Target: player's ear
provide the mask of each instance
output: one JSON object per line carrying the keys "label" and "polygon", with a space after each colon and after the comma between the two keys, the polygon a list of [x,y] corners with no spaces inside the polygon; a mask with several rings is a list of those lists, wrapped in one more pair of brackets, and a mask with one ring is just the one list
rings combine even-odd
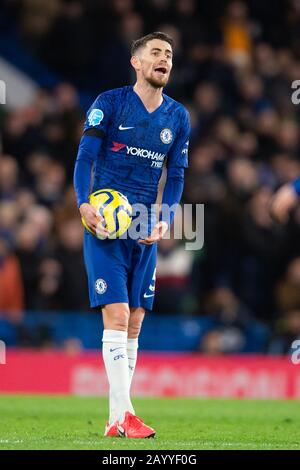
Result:
{"label": "player's ear", "polygon": [[139,57],[137,55],[133,55],[130,60],[131,64],[135,70],[140,70],[141,64]]}

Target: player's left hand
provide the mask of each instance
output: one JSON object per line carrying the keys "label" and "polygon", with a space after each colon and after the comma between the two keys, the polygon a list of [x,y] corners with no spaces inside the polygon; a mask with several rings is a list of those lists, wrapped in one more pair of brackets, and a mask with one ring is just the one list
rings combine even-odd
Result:
{"label": "player's left hand", "polygon": [[142,244],[147,245],[151,245],[161,240],[167,231],[168,230],[168,226],[167,222],[161,221],[155,225],[155,226],[152,232],[147,238],[139,240],[139,243]]}

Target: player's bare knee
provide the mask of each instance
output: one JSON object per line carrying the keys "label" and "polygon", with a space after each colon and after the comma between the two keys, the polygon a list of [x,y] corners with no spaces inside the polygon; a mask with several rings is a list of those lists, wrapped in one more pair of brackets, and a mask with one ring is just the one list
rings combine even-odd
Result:
{"label": "player's bare knee", "polygon": [[128,330],[129,317],[130,313],[129,310],[126,306],[114,305],[114,306],[110,305],[105,307],[102,311],[103,315],[104,326],[106,329],[110,329],[124,331]]}
{"label": "player's bare knee", "polygon": [[145,313],[144,309],[138,308],[140,309],[131,309],[128,328],[128,338],[135,339],[133,338],[138,338],[142,325],[145,314]]}
{"label": "player's bare knee", "polygon": [[114,327],[113,329],[127,331],[129,322],[129,313],[128,311],[124,309],[120,309],[120,310],[115,311],[111,319],[112,322]]}
{"label": "player's bare knee", "polygon": [[139,323],[141,324],[135,324],[133,325],[129,323],[128,330],[128,338],[133,339],[138,338],[139,335],[141,330],[142,322]]}

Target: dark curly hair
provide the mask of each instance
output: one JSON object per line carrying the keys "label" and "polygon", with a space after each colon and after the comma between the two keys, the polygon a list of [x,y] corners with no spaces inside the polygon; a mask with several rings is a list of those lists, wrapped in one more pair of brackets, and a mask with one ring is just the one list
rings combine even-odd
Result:
{"label": "dark curly hair", "polygon": [[173,48],[173,39],[167,34],[163,32],[154,32],[134,41],[133,42],[131,48],[131,55],[133,56],[139,48],[143,47],[150,41],[154,39],[158,39],[169,43],[172,48]]}

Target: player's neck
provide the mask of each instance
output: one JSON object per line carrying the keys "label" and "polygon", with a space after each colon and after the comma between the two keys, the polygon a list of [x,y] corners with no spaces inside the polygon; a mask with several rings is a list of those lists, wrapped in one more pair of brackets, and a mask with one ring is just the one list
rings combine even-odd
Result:
{"label": "player's neck", "polygon": [[156,110],[163,102],[163,98],[162,94],[163,88],[153,88],[150,84],[146,83],[142,83],[136,82],[133,88],[140,98],[148,112],[152,112]]}

